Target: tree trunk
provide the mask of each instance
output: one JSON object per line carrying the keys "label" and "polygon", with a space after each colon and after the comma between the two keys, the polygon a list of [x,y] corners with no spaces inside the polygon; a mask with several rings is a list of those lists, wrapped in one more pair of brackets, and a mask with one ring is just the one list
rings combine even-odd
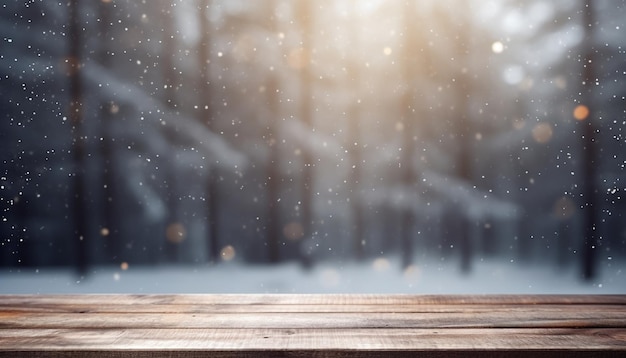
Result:
{"label": "tree trunk", "polygon": [[[472,126],[469,116],[470,110],[470,103],[469,98],[471,94],[470,72],[470,53],[471,49],[470,20],[466,18],[466,15],[462,15],[462,19],[458,23],[456,36],[457,42],[455,47],[458,52],[457,54],[460,61],[460,65],[466,67],[457,69],[456,99],[458,102],[455,107],[454,116],[456,117],[457,131],[457,139],[459,143],[457,167],[457,174],[462,183],[467,186],[468,190],[471,190],[473,181],[472,174],[473,149]],[[468,208],[458,208],[457,212],[458,228],[458,235],[457,239],[461,252],[461,271],[464,273],[471,271],[471,261],[473,250],[471,239],[471,232],[472,228],[470,222]],[[462,4],[463,12],[467,14],[471,10],[469,4]]]}
{"label": "tree trunk", "polygon": [[[350,162],[353,166],[350,168],[349,179],[350,203],[352,215],[352,240],[357,260],[362,260],[364,257],[365,246],[364,227],[365,223],[364,218],[361,188],[361,179],[362,175],[361,166],[361,150],[363,147],[361,143],[360,128],[361,119],[360,106],[360,70],[359,66],[360,62],[352,57],[348,57],[348,86],[352,95],[351,102],[348,111],[349,131],[347,144],[350,155]],[[352,20],[351,29],[351,41],[354,48],[359,48],[359,36],[358,17]],[[352,6],[356,14],[357,1],[353,0]],[[348,56],[359,56],[356,54],[348,54]]]}
{"label": "tree trunk", "polygon": [[[302,36],[302,49],[304,58],[304,62],[301,69],[300,90],[300,117],[306,128],[311,129],[313,125],[312,106],[312,88],[311,67],[312,45],[311,41],[313,6],[311,1],[299,1],[297,5],[297,18],[301,28]],[[314,161],[312,153],[306,148],[302,148],[301,152],[302,162],[301,196],[300,209],[300,220],[302,228],[304,240],[313,240],[313,235],[312,231],[313,227],[313,191]],[[302,259],[304,266],[309,266],[311,258],[304,255]]]}
{"label": "tree trunk", "polygon": [[[279,247],[282,236],[280,218],[279,191],[282,178],[280,169],[279,132],[279,125],[277,118],[279,117],[278,78],[275,72],[271,72],[267,81],[267,86],[266,91],[270,117],[267,126],[265,136],[270,152],[269,161],[267,164],[267,195],[268,209],[266,225],[266,239],[268,251],[268,260],[272,263],[276,263],[280,261],[280,251]],[[273,14],[276,6],[275,1],[268,1],[268,13],[271,14],[272,33],[277,33],[277,20]],[[298,236],[293,239],[301,239]]]}
{"label": "tree trunk", "polygon": [[69,76],[69,94],[70,98],[69,117],[72,125],[74,170],[73,181],[73,215],[75,222],[74,239],[76,256],[75,263],[77,272],[81,277],[87,273],[88,265],[88,253],[87,246],[89,238],[87,236],[87,213],[85,179],[85,140],[82,132],[83,122],[83,88],[80,74],[81,70],[81,49],[83,45],[81,33],[80,14],[77,0],[69,0],[69,26],[68,30],[69,50],[68,56]]}
{"label": "tree trunk", "polygon": [[[167,218],[163,229],[166,260],[174,262],[179,261],[181,249],[180,246],[184,239],[181,235],[184,235],[180,214],[180,190],[177,175],[177,160],[170,160],[169,163],[165,163],[166,171],[166,183],[165,200],[167,207]],[[170,1],[164,0],[162,12],[163,26],[161,57],[161,67],[165,90],[161,99],[173,112],[178,110],[177,90],[179,77],[176,71],[175,52],[176,54],[176,39],[172,37],[175,33],[175,13]],[[176,150],[176,145],[177,138],[169,132],[165,134],[174,153]]]}
{"label": "tree trunk", "polygon": [[595,69],[594,43],[595,17],[591,0],[584,0],[583,19],[583,27],[585,31],[585,38],[583,42],[583,80],[584,86],[581,98],[581,103],[588,108],[588,115],[580,121],[583,128],[583,171],[584,175],[582,192],[584,203],[584,224],[583,273],[584,279],[590,280],[596,277],[596,251],[598,243],[597,222],[596,211],[600,210],[597,198],[597,190],[595,181],[597,164],[596,159],[597,151],[596,144],[595,115],[593,103],[593,88],[596,80]]}
{"label": "tree trunk", "polygon": [[416,70],[418,66],[416,62],[417,46],[417,31],[415,18],[416,12],[413,2],[407,1],[404,6],[403,23],[405,34],[404,52],[402,61],[403,65],[404,78],[407,83],[400,99],[401,113],[400,123],[402,130],[402,148],[399,166],[401,171],[400,176],[401,186],[407,199],[401,210],[400,232],[401,238],[401,264],[403,269],[411,265],[413,257],[413,234],[415,226],[415,214],[414,203],[410,201],[415,189],[416,177],[413,162],[416,144],[413,138],[415,134],[414,126],[416,109],[414,88],[413,83],[416,78]]}
{"label": "tree trunk", "polygon": [[[106,252],[109,257],[105,260],[111,263],[117,263],[125,261],[121,251],[121,241],[114,202],[115,198],[114,189],[114,179],[115,175],[114,163],[115,159],[113,154],[111,128],[112,114],[118,110],[113,108],[114,104],[105,98],[101,103],[100,114],[100,130],[102,138],[100,149],[102,160],[103,208],[103,216],[101,230],[101,234],[105,241]],[[111,24],[112,18],[112,3],[101,1],[98,6],[100,16],[99,29],[99,38],[98,61],[105,69],[111,68],[110,51]]]}
{"label": "tree trunk", "polygon": [[270,159],[267,165],[267,194],[268,208],[266,228],[266,236],[268,251],[268,258],[271,263],[275,263],[280,261],[280,253],[279,246],[281,239],[280,222],[279,190],[281,178],[279,163],[280,157],[278,127],[276,121],[278,116],[277,79],[275,75],[271,73],[267,87],[268,102],[271,118],[266,133],[266,138],[270,152]]}
{"label": "tree trunk", "polygon": [[560,218],[559,223],[557,240],[558,238],[557,248],[558,252],[557,257],[557,264],[559,268],[565,268],[569,262],[568,254],[570,250],[569,244],[571,244],[569,240],[572,233],[571,226],[571,219],[567,218]]}
{"label": "tree trunk", "polygon": [[[200,30],[200,42],[198,50],[198,58],[200,73],[200,97],[201,109],[200,120],[207,125],[210,130],[215,132],[215,120],[213,116],[212,95],[210,80],[211,36],[210,17],[210,7],[212,2],[208,0],[199,0],[197,13]],[[220,258],[219,235],[218,186],[219,174],[217,171],[217,166],[212,163],[209,166],[209,173],[206,185],[206,200],[208,220],[207,219],[208,233],[207,242],[209,260],[214,263],[218,263]]]}

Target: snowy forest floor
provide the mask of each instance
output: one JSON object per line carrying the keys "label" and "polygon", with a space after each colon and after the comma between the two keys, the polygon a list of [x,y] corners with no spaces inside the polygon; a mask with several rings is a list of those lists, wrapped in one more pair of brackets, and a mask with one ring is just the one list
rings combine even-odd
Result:
{"label": "snowy forest floor", "polygon": [[399,270],[400,264],[396,258],[369,260],[361,262],[331,263],[320,263],[307,271],[294,262],[277,265],[246,265],[235,262],[227,262],[211,266],[152,266],[130,267],[93,267],[87,277],[80,279],[72,269],[49,268],[35,269],[0,269],[0,294],[127,293],[354,293],[468,294],[626,294],[626,263],[616,262],[603,267],[597,279],[587,282],[580,279],[578,267],[557,268],[553,265],[532,263],[524,265],[495,259],[475,262],[470,273],[461,275],[458,262],[423,259],[407,270]]}

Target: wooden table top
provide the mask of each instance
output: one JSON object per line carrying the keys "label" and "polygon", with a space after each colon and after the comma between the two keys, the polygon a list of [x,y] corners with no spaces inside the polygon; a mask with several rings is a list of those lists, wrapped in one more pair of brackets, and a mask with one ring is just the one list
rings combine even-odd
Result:
{"label": "wooden table top", "polygon": [[430,356],[570,356],[626,357],[626,295],[594,296],[433,296],[411,295],[273,295],[269,294],[235,295],[207,295],[0,295],[0,357],[183,357],[268,356],[365,357]]}

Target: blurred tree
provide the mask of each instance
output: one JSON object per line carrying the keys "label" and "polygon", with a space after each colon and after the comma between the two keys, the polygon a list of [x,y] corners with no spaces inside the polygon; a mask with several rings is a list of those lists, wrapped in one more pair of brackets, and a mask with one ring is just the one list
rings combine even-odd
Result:
{"label": "blurred tree", "polygon": [[583,0],[582,21],[584,32],[584,39],[582,43],[582,54],[581,58],[583,67],[582,78],[583,87],[579,104],[574,110],[574,117],[579,120],[582,127],[583,166],[582,195],[584,201],[584,222],[583,277],[587,280],[595,279],[597,267],[596,260],[598,248],[598,233],[599,229],[597,217],[600,209],[596,181],[598,162],[597,154],[596,121],[598,121],[594,97],[594,89],[597,78],[595,71],[596,62],[595,37],[595,29],[597,25],[594,10],[594,6],[591,0]]}
{"label": "blurred tree", "polygon": [[[278,96],[279,90],[279,79],[276,71],[270,71],[266,76],[265,94],[267,98],[268,118],[264,135],[269,151],[269,156],[267,166],[267,213],[265,238],[267,242],[269,262],[275,263],[281,260],[279,247],[282,237],[280,216],[280,186],[283,181],[280,166],[280,128],[278,120],[280,116],[280,105]],[[265,13],[269,16],[270,26],[268,29],[269,36],[276,37],[278,33],[278,20],[276,17],[276,7],[277,5],[275,1],[266,1],[266,6]],[[272,68],[279,68],[281,59],[279,56],[271,56]],[[282,51],[278,50],[277,55]]]}
{"label": "blurred tree", "polygon": [[[103,215],[100,234],[104,238],[106,250],[108,257],[107,261],[114,262],[124,261],[127,259],[122,256],[121,239],[119,235],[119,218],[116,214],[115,203],[115,172],[113,143],[114,139],[111,126],[114,114],[119,111],[119,107],[107,97],[101,97],[99,116],[99,130],[101,134],[100,151],[102,158],[102,177]],[[99,1],[97,7],[99,18],[97,35],[99,42],[96,56],[98,62],[106,69],[112,68],[111,54],[114,35],[112,30],[113,12],[113,2]]]}
{"label": "blurred tree", "polygon": [[[200,88],[199,92],[200,100],[201,121],[206,124],[211,131],[215,131],[216,127],[215,123],[210,73],[211,55],[212,29],[210,25],[210,12],[212,1],[208,0],[198,0],[197,10],[197,14],[200,36],[198,51],[198,60],[200,75]],[[219,232],[219,211],[218,184],[219,174],[215,165],[209,164],[209,173],[206,188],[206,198],[208,218],[208,231],[207,246],[209,251],[208,256],[213,263],[219,262],[220,245]]]}
{"label": "blurred tree", "polygon": [[73,188],[73,212],[74,222],[75,262],[77,271],[80,276],[86,275],[89,263],[88,250],[87,246],[92,238],[88,237],[87,222],[89,216],[85,183],[85,137],[83,131],[83,95],[84,89],[82,84],[81,69],[83,60],[82,51],[84,44],[82,33],[82,27],[81,14],[78,0],[71,0],[68,5],[69,16],[68,35],[68,54],[66,61],[68,66],[70,105],[68,112],[68,117],[72,126],[73,140],[72,150],[74,161],[72,180]]}
{"label": "blurred tree", "polygon": [[[467,15],[472,13],[471,5],[467,2],[460,2],[457,9],[458,13],[452,19],[451,27],[453,32],[451,36],[453,40],[454,56],[456,67],[453,71],[454,75],[454,99],[455,103],[452,112],[455,129],[455,137],[458,142],[458,151],[457,162],[455,163],[456,173],[462,184],[469,188],[474,187],[473,170],[473,164],[475,160],[474,147],[474,132],[472,117],[471,99],[476,95],[471,86],[471,77],[476,69],[472,67],[473,43],[473,28],[472,19]],[[460,205],[455,205],[457,211],[457,231],[455,231],[461,254],[461,271],[467,273],[471,270],[472,246],[472,232],[474,228],[470,216],[470,208]]]}
{"label": "blurred tree", "polygon": [[[67,231],[77,230],[78,237],[88,238],[96,221],[107,251],[90,241],[86,258],[107,262],[157,263],[163,257],[186,262],[222,261],[220,251],[229,245],[243,261],[274,261],[398,255],[406,268],[418,254],[460,255],[462,269],[467,272],[477,254],[472,244],[482,239],[481,254],[536,260],[582,261],[582,276],[594,277],[600,262],[626,250],[623,217],[624,140],[623,127],[623,5],[614,6],[605,1],[585,2],[586,18],[581,20],[580,3],[512,0],[481,5],[456,1],[264,1],[226,0],[144,3],[122,0],[88,4],[43,2],[6,4],[0,24],[4,34],[0,70],[3,160],[2,185],[2,264],[62,263],[67,256],[87,249]],[[589,111],[584,120],[572,120],[573,100]],[[162,239],[168,225],[172,225],[173,242]],[[70,77],[58,69],[67,59]],[[88,191],[104,194],[94,202]],[[93,207],[101,211],[101,217],[91,217]],[[583,92],[576,79],[584,77]],[[76,216],[76,226],[66,224]]]}
{"label": "blurred tree", "polygon": [[400,120],[399,124],[402,136],[401,155],[399,165],[401,172],[401,183],[407,204],[403,206],[401,214],[401,264],[404,269],[410,266],[412,262],[414,233],[416,220],[414,207],[419,204],[414,201],[414,195],[416,191],[416,170],[414,163],[416,144],[414,138],[416,134],[416,123],[421,104],[417,103],[414,83],[419,79],[418,71],[424,67],[420,60],[420,43],[418,43],[419,30],[415,19],[417,15],[414,2],[406,1],[402,11],[403,15],[402,20],[403,32],[405,37],[403,45],[404,51],[402,58],[403,70],[403,77],[406,82],[400,97]]}
{"label": "blurred tree", "polygon": [[[347,57],[347,86],[351,95],[348,111],[347,119],[349,123],[347,147],[350,155],[350,161],[351,167],[349,171],[350,177],[348,182],[350,194],[350,204],[352,216],[352,221],[350,226],[351,238],[353,245],[354,254],[358,260],[363,260],[365,253],[365,237],[366,223],[364,217],[364,203],[362,189],[362,161],[363,140],[360,135],[363,119],[361,115],[361,61],[358,51],[351,51]],[[361,25],[358,6],[358,0],[352,0],[350,6],[352,11],[352,15],[350,20],[350,42],[354,48],[358,49],[362,46],[360,42]]]}
{"label": "blurred tree", "polygon": [[[180,42],[180,35],[176,21],[176,6],[169,0],[161,0],[161,48],[159,68],[162,72],[164,87],[161,100],[168,109],[175,113],[180,113],[179,101],[180,77],[179,73],[180,61],[178,57],[178,46]],[[161,236],[166,257],[170,261],[177,262],[181,254],[181,246],[186,240],[186,232],[181,213],[181,200],[182,194],[178,161],[172,161],[164,164],[168,167],[166,173],[166,182],[165,201],[167,208],[167,216],[164,225],[160,224]],[[175,131],[165,130],[165,136],[173,148],[178,147],[177,123],[172,123]],[[204,12],[198,11],[199,15]]]}
{"label": "blurred tree", "polygon": [[[299,112],[300,119],[308,132],[313,128],[312,97],[313,78],[311,74],[312,68],[313,45],[312,43],[314,8],[311,1],[299,1],[296,6],[296,21],[300,28],[301,36],[301,42],[298,56],[302,56],[300,65]],[[313,154],[310,148],[301,148],[301,160],[302,164],[299,209],[300,214],[299,218],[304,240],[313,240],[314,200],[313,192],[314,180],[314,170],[315,166]],[[302,259],[306,266],[310,264],[306,261],[311,259],[308,255],[303,255]]]}

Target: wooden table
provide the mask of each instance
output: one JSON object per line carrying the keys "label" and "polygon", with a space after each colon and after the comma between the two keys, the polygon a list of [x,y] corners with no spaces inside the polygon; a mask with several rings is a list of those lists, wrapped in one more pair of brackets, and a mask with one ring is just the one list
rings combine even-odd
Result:
{"label": "wooden table", "polygon": [[626,296],[423,296],[401,295],[260,295],[0,295],[0,357],[146,357],[305,356],[328,357],[368,356],[385,357],[410,356],[442,357],[455,356],[604,356],[626,357]]}

